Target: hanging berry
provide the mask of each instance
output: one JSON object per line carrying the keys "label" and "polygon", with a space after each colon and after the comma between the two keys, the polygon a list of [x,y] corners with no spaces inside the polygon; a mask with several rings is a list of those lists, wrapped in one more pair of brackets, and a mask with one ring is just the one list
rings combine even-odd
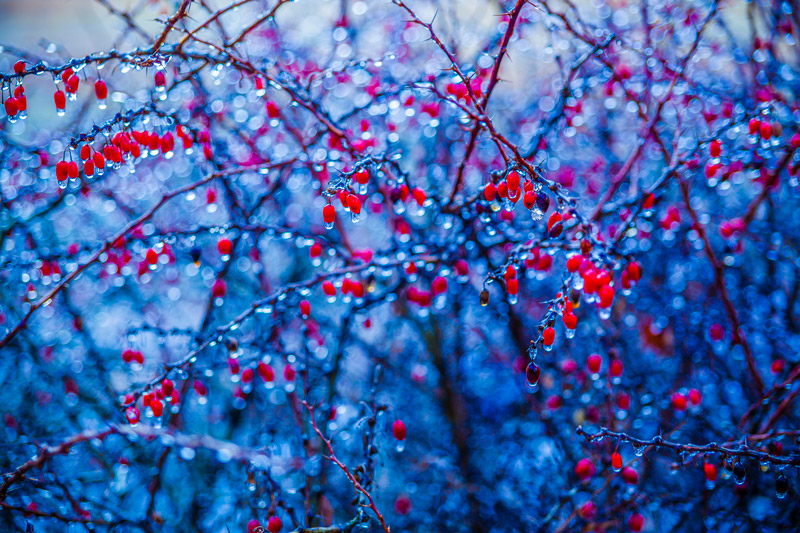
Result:
{"label": "hanging berry", "polygon": [[484,191],[484,196],[487,201],[492,202],[494,201],[497,195],[497,188],[494,184],[490,182],[485,186]]}
{"label": "hanging berry", "polygon": [[721,152],[722,144],[720,140],[713,140],[709,146],[709,152],[712,158],[720,158]]}
{"label": "hanging berry", "polygon": [[587,359],[587,368],[590,374],[595,375],[599,374],[600,370],[602,366],[602,357],[598,354],[591,354]]}
{"label": "hanging berry", "polygon": [[300,312],[303,319],[308,319],[310,315],[311,309],[311,305],[309,301],[307,300],[302,300],[299,305]]}
{"label": "hanging berry", "polygon": [[4,103],[5,110],[8,116],[10,122],[15,122],[17,119],[17,114],[20,112],[17,98],[13,97],[9,97]]}
{"label": "hanging berry", "polygon": [[583,481],[589,479],[594,476],[596,472],[596,468],[594,464],[591,460],[587,458],[583,458],[578,461],[575,468],[575,473],[579,479]]}
{"label": "hanging berry", "polygon": [[221,279],[217,279],[214,283],[212,287],[212,296],[216,299],[220,299],[224,298],[227,292],[227,285],[225,281]]}
{"label": "hanging berry", "polygon": [[613,472],[620,472],[623,467],[623,462],[621,454],[618,452],[614,452],[612,455],[612,460],[611,460]]}
{"label": "hanging berry", "polygon": [[217,246],[218,252],[222,255],[223,261],[227,261],[231,255],[233,250],[233,244],[231,240],[227,238],[222,238],[217,242]]}
{"label": "hanging berry", "polygon": [[166,87],[166,78],[165,74],[163,70],[158,70],[155,75],[154,78],[156,89],[156,91],[160,92],[164,92]]}
{"label": "hanging berry", "polygon": [[540,376],[540,368],[534,362],[530,362],[527,366],[526,371],[526,381],[530,387],[534,387],[538,384]]}
{"label": "hanging berry", "polygon": [[351,216],[352,222],[357,223],[360,219],[360,215],[362,208],[361,200],[354,194],[349,194],[347,197],[347,207],[351,212]]}
{"label": "hanging berry", "polygon": [[624,481],[628,484],[633,485],[638,483],[639,477],[638,472],[634,469],[630,467],[625,467],[622,471],[621,475]]}
{"label": "hanging berry", "polygon": [[334,206],[331,204],[327,204],[323,209],[323,219],[325,228],[329,230],[333,228],[335,220],[336,215]]}
{"label": "hanging berry", "polygon": [[328,298],[328,302],[332,302],[336,299],[337,291],[335,285],[329,280],[323,281],[322,288],[323,292]]}
{"label": "hanging berry", "polygon": [[628,523],[628,527],[632,532],[636,533],[641,532],[644,527],[645,521],[644,516],[638,513],[633,513],[629,518]]}
{"label": "hanging berry", "polygon": [[276,516],[269,517],[267,528],[270,533],[279,533],[282,529],[283,524],[280,518]]}
{"label": "hanging berry", "polygon": [[106,102],[108,94],[108,90],[105,81],[98,79],[95,83],[95,93],[98,100],[98,106],[100,109],[104,109],[108,106]]}
{"label": "hanging berry", "polygon": [[570,257],[567,262],[567,268],[570,273],[573,273],[578,271],[583,263],[584,259],[582,255],[577,254]]}
{"label": "hanging berry", "polygon": [[54,95],[54,101],[58,116],[63,116],[65,113],[66,101],[66,97],[63,91],[57,90]]}
{"label": "hanging berry", "polygon": [[555,331],[553,327],[548,327],[544,329],[542,335],[542,339],[544,346],[545,350],[550,351],[554,342],[555,338]]}
{"label": "hanging berry", "polygon": [[274,382],[275,378],[275,373],[272,366],[262,361],[257,364],[257,371],[259,375],[265,383],[270,383]]}
{"label": "hanging berry", "polygon": [[435,296],[436,295],[442,294],[447,291],[448,285],[447,279],[441,276],[437,276],[431,283],[431,290]]}
{"label": "hanging berry", "polygon": [[397,418],[393,424],[393,434],[396,440],[401,441],[405,440],[406,436],[406,427],[403,421]]}

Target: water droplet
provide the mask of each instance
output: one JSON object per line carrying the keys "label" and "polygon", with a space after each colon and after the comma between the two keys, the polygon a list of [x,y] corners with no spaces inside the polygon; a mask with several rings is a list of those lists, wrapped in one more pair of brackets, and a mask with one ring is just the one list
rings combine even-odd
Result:
{"label": "water droplet", "polygon": [[777,477],[775,486],[776,488],[776,495],[778,499],[784,499],[788,493],[789,487],[788,479],[782,474]]}
{"label": "water droplet", "polygon": [[532,362],[527,365],[526,371],[526,379],[527,383],[530,388],[535,388],[538,384],[541,372],[539,366]]}
{"label": "water droplet", "polygon": [[741,485],[745,482],[746,478],[746,470],[744,466],[741,462],[737,462],[734,466],[733,470],[733,474],[734,480],[737,485]]}

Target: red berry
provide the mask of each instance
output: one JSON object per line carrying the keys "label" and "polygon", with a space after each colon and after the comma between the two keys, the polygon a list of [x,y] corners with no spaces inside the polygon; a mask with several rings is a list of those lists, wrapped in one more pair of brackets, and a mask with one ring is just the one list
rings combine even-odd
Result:
{"label": "red berry", "polygon": [[626,270],[632,281],[637,282],[641,279],[642,275],[642,267],[640,263],[636,261],[631,261],[633,262],[629,263]]}
{"label": "red berry", "polygon": [[201,396],[205,396],[208,394],[208,390],[206,386],[199,380],[195,380],[193,387],[196,393]]}
{"label": "red berry", "polygon": [[697,406],[702,402],[702,396],[701,392],[697,389],[690,389],[688,395],[688,399],[691,404]]}
{"label": "red berry", "polygon": [[15,62],[13,69],[16,74],[20,74],[24,72],[25,68],[25,62],[22,60]]}
{"label": "red berry", "polygon": [[592,461],[587,458],[582,458],[576,465],[575,469],[575,473],[579,479],[584,480],[588,479],[593,477],[596,472],[596,468]]}
{"label": "red berry", "polygon": [[147,263],[153,265],[157,264],[158,260],[158,254],[153,248],[147,250],[146,255],[146,259]]}
{"label": "red berry", "polygon": [[577,325],[577,317],[572,313],[565,313],[563,316],[563,321],[566,329],[572,330],[576,329]]}
{"label": "red berry", "polygon": [[612,377],[618,377],[622,375],[623,371],[623,362],[619,359],[615,359],[611,361],[610,366],[609,372]]}
{"label": "red berry", "polygon": [[217,279],[212,287],[212,296],[215,298],[222,298],[226,295],[227,291],[227,285],[225,281],[221,279]]}
{"label": "red berry", "polygon": [[622,410],[629,410],[631,402],[630,397],[627,393],[622,392],[617,395],[616,402],[618,408]]}
{"label": "red berry", "polygon": [[672,395],[671,402],[672,407],[677,411],[682,411],[686,410],[687,406],[687,397],[677,392]]}
{"label": "red berry", "polygon": [[225,238],[218,240],[217,246],[218,250],[221,255],[231,255],[233,248],[232,240]]}
{"label": "red berry", "polygon": [[276,516],[269,517],[267,528],[270,533],[279,533],[282,529],[282,522],[280,518]]}
{"label": "red berry", "polygon": [[458,259],[455,263],[455,268],[458,276],[467,276],[469,272],[469,263],[463,259]]}
{"label": "red berry", "polygon": [[406,495],[401,495],[395,500],[394,507],[396,513],[402,515],[406,515],[410,512],[411,508],[411,500]]}
{"label": "red berry", "polygon": [[550,217],[548,221],[547,228],[549,232],[552,232],[553,228],[557,223],[562,221],[562,215],[558,212],[553,212]]}
{"label": "red berry", "polygon": [[547,346],[549,346],[553,344],[555,336],[555,331],[553,327],[548,327],[543,331],[542,335],[543,339],[543,343]]}
{"label": "red berry", "polygon": [[587,520],[592,520],[596,517],[597,511],[597,507],[595,503],[590,500],[585,503],[580,507],[579,512],[580,516]]}
{"label": "red berry", "polygon": [[526,367],[526,379],[529,385],[533,387],[537,385],[539,380],[541,372],[539,366],[532,362]]}
{"label": "red berry", "polygon": [[721,149],[722,145],[720,140],[713,140],[709,146],[709,150],[711,157],[718,158],[721,154]]}
{"label": "red berry", "polygon": [[301,314],[304,318],[306,318],[310,316],[311,309],[311,305],[309,301],[307,300],[302,300],[299,305],[300,310]]}
{"label": "red berry", "polygon": [[336,296],[337,292],[336,288],[332,282],[328,280],[325,280],[322,285],[323,293],[327,296],[331,297]]}
{"label": "red berry", "polygon": [[61,161],[56,164],[56,176],[59,181],[63,181],[67,179],[69,170],[68,169],[68,163],[65,161]]}
{"label": "red berry", "polygon": [[108,95],[108,91],[106,83],[102,80],[97,80],[95,83],[95,89],[96,97],[100,100],[105,100]]}
{"label": "red berry", "polygon": [[518,294],[519,290],[519,283],[518,279],[514,278],[507,280],[507,288],[508,292],[510,295],[514,295]]}
{"label": "red berry", "polygon": [[628,484],[637,484],[639,479],[638,472],[634,469],[630,467],[625,467],[622,471],[621,475],[624,481]]}
{"label": "red berry", "polygon": [[497,193],[497,189],[494,184],[490,182],[486,186],[484,190],[484,196],[486,200],[490,202],[495,200]]}
{"label": "red berry", "polygon": [[599,374],[602,364],[602,357],[598,354],[591,354],[587,359],[587,368],[591,374]]}
{"label": "red berry", "polygon": [[508,265],[508,266],[505,271],[504,276],[505,280],[507,281],[511,279],[515,279],[517,277],[517,273],[516,268],[512,265]]}
{"label": "red berry", "polygon": [[412,190],[412,194],[419,206],[423,206],[423,205],[427,199],[427,195],[421,188],[415,188]]}
{"label": "red berry", "polygon": [[248,522],[247,527],[247,533],[255,533],[258,528],[262,526],[261,525],[259,521],[255,519],[252,519]]}
{"label": "red berry", "polygon": [[273,368],[267,364],[262,361],[258,363],[257,368],[259,375],[265,383],[269,383],[273,382],[275,378],[275,374]]}
{"label": "red berry", "polygon": [[437,276],[431,283],[431,288],[432,292],[436,295],[441,294],[447,291],[448,285],[447,279],[441,276]]}
{"label": "red berry", "polygon": [[129,407],[126,411],[126,417],[129,423],[129,424],[133,425],[138,423],[140,419],[140,412],[137,407],[133,406],[134,407]]}
{"label": "red berry", "polygon": [[635,533],[641,532],[644,527],[645,521],[643,516],[639,513],[635,513],[630,516],[628,522],[628,526],[631,531]]}
{"label": "red berry", "polygon": [[718,323],[713,323],[709,329],[709,334],[710,338],[714,341],[720,341],[724,339],[725,331],[722,325]]}
{"label": "red berry", "polygon": [[614,288],[608,285],[604,285],[599,289],[598,294],[600,298],[600,306],[603,308],[610,308],[613,304],[615,292]]}
{"label": "red berry", "polygon": [[333,224],[335,220],[335,209],[333,205],[329,204],[323,208],[323,219],[326,224]]}
{"label": "red berry", "polygon": [[402,420],[398,419],[393,424],[393,434],[395,438],[399,441],[405,440],[406,436],[406,426]]}
{"label": "red berry", "polygon": [[6,113],[11,117],[14,117],[19,112],[18,99],[14,97],[10,97],[5,101],[4,105]]}
{"label": "red berry", "polygon": [[504,199],[508,197],[508,187],[506,181],[502,181],[498,184],[497,189],[497,194],[500,198]]}
{"label": "red berry", "polygon": [[155,84],[158,87],[164,87],[166,84],[166,79],[164,71],[158,70],[154,76]]}
{"label": "red berry", "polygon": [[612,455],[612,468],[616,471],[617,471],[621,470],[623,466],[623,462],[621,454],[618,452],[614,452]]}
{"label": "red berry", "polygon": [[99,152],[94,152],[92,158],[94,165],[96,168],[101,170],[105,168],[105,157]]}
{"label": "red berry", "polygon": [[66,86],[67,92],[72,93],[76,93],[78,89],[80,80],[77,75],[72,74],[66,81]]}
{"label": "red berry", "polygon": [[512,170],[506,177],[507,186],[509,191],[515,191],[519,190],[520,182],[520,176],[516,170]]}
{"label": "red berry", "polygon": [[66,97],[63,91],[59,90],[55,92],[54,97],[55,106],[57,110],[61,110],[65,109],[66,103]]}
{"label": "red berry", "polygon": [[569,272],[573,273],[578,271],[583,263],[584,259],[582,255],[577,254],[570,257],[567,262],[567,268]]}
{"label": "red berry", "polygon": [[523,197],[523,203],[527,209],[532,210],[536,206],[537,194],[531,191],[526,191]]}
{"label": "red berry", "polygon": [[354,194],[349,194],[347,197],[347,205],[351,212],[357,214],[361,213],[362,205],[360,199]]}
{"label": "red berry", "polygon": [[364,185],[368,183],[369,181],[369,173],[366,169],[362,169],[355,173],[354,177],[357,183]]}

